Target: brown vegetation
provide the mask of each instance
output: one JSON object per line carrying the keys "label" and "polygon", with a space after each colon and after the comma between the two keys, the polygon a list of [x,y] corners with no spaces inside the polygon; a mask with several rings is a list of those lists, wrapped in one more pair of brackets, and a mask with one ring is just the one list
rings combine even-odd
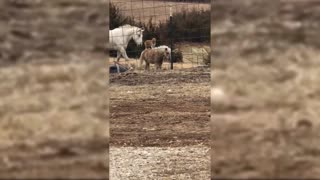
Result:
{"label": "brown vegetation", "polygon": [[106,41],[105,29],[107,16],[104,1],[65,0],[45,1],[28,0],[24,1],[9,0],[0,2],[0,80],[0,133],[1,140],[0,147],[0,178],[6,179],[21,178],[104,178],[108,176],[107,153],[107,142],[108,138],[106,117],[108,106],[106,99],[106,80],[103,47]]}
{"label": "brown vegetation", "polygon": [[212,67],[214,72],[213,87],[222,89],[225,95],[220,97],[216,95],[212,97],[212,142],[214,148],[212,158],[212,171],[213,177],[255,178],[318,178],[320,174],[318,154],[320,147],[316,141],[319,137],[319,94],[320,90],[319,67],[319,33],[320,25],[319,20],[319,1],[261,1],[257,0],[231,1],[220,0],[215,2],[215,7],[212,12],[214,29],[212,29],[213,53]]}

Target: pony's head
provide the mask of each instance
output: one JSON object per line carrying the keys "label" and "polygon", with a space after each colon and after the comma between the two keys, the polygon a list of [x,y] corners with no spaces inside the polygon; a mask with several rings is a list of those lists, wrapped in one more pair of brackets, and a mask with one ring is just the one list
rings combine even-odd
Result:
{"label": "pony's head", "polygon": [[154,48],[164,53],[164,61],[171,61],[171,50],[168,46],[162,45]]}
{"label": "pony's head", "polygon": [[140,46],[143,44],[143,33],[144,29],[140,28],[136,28],[134,32],[133,37],[132,37],[136,44]]}
{"label": "pony's head", "polygon": [[168,49],[169,48],[165,48],[164,55],[164,60],[166,61],[170,61],[171,59],[171,55]]}

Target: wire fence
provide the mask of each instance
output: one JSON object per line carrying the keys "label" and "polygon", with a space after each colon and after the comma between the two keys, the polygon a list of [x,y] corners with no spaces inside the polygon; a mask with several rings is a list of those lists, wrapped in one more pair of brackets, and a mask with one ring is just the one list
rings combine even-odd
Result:
{"label": "wire fence", "polygon": [[[171,56],[172,62],[168,61],[164,62],[162,69],[182,69],[208,65],[210,58],[210,5],[210,0],[128,0],[111,0],[110,19],[110,30],[117,28],[126,24],[134,25],[144,29],[142,46],[138,46],[132,39],[127,45],[126,52],[130,59],[136,67],[139,65],[139,58],[142,52],[145,48],[143,43],[147,40],[156,39],[156,46],[168,46],[171,50]],[[112,51],[110,55],[111,61],[115,61],[117,56],[116,51]],[[120,63],[125,62],[123,57],[121,57]]]}

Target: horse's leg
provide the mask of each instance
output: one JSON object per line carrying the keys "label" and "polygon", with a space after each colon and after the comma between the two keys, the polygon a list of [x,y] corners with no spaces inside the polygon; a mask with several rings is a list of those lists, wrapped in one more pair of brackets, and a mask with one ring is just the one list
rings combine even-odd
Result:
{"label": "horse's leg", "polygon": [[121,55],[120,51],[117,51],[117,62],[119,62]]}
{"label": "horse's leg", "polygon": [[120,69],[119,64],[116,64],[118,74],[119,72],[120,74]]}
{"label": "horse's leg", "polygon": [[126,52],[124,48],[122,47],[120,50],[120,51],[122,55],[125,59],[127,61],[131,60],[129,59]]}

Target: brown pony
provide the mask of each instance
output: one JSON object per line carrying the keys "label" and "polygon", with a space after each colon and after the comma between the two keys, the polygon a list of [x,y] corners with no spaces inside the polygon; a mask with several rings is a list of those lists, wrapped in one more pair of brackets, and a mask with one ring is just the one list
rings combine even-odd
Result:
{"label": "brown pony", "polygon": [[146,62],[145,69],[145,70],[149,70],[150,68],[150,64],[155,64],[157,70],[161,69],[161,68],[163,61],[167,60],[170,58],[170,54],[167,48],[163,49],[165,50],[157,49],[146,49],[141,53],[140,60],[140,66],[141,68],[144,60]]}

